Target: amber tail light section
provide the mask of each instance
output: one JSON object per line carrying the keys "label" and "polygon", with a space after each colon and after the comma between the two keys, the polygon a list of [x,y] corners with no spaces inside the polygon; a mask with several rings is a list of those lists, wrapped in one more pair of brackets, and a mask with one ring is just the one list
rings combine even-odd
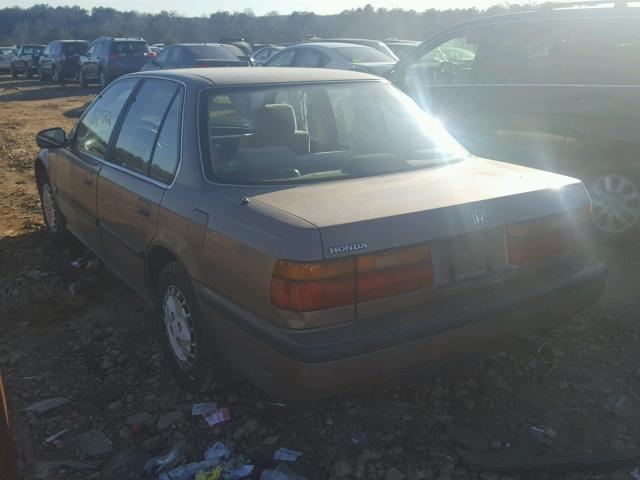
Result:
{"label": "amber tail light section", "polygon": [[379,253],[328,261],[307,263],[281,260],[276,263],[271,284],[271,300],[276,307],[286,310],[302,312],[333,308],[377,299],[433,286],[433,273],[430,248],[427,244],[413,247],[391,250]]}
{"label": "amber tail light section", "polygon": [[355,263],[353,258],[346,258],[337,260],[308,263],[281,260],[276,263],[273,274],[271,286],[271,298],[273,305],[282,309],[302,312],[333,308],[355,303]]}
{"label": "amber tail light section", "polygon": [[522,265],[568,254],[579,246],[579,236],[584,233],[584,229],[590,217],[590,207],[579,211],[560,214],[545,217],[507,226],[507,239],[509,262],[513,265]]}

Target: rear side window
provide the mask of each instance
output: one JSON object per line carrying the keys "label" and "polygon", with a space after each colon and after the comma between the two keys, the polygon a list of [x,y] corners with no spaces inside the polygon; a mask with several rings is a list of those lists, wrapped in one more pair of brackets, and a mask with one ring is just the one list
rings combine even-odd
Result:
{"label": "rear side window", "polygon": [[134,79],[127,79],[115,83],[103,93],[99,97],[90,107],[77,126],[74,144],[76,150],[101,158],[105,157],[110,138],[120,113],[138,80]]}
{"label": "rear side window", "polygon": [[174,99],[164,120],[154,149],[149,176],[168,185],[172,182],[178,165],[180,152],[181,125],[183,94],[181,88]]}
{"label": "rear side window", "polygon": [[354,46],[352,47],[341,47],[335,48],[338,54],[351,63],[355,64],[364,63],[387,62],[392,62],[395,60],[379,51],[367,46]]}
{"label": "rear side window", "polygon": [[116,54],[143,54],[147,53],[147,45],[145,42],[119,41],[114,41],[111,46],[111,53]]}
{"label": "rear side window", "polygon": [[328,58],[321,52],[315,49],[309,48],[305,48],[300,51],[295,60],[295,67],[319,68],[327,64]]}
{"label": "rear side window", "polygon": [[290,66],[294,56],[297,50],[295,49],[288,49],[290,50],[285,50],[275,55],[267,61],[267,66],[278,67],[283,67]]}
{"label": "rear side window", "polygon": [[158,134],[166,113],[175,95],[178,88],[177,84],[167,81],[152,79],[147,79],[136,94],[130,106],[117,139],[113,162],[141,174],[147,175],[153,150]]}
{"label": "rear side window", "polygon": [[186,47],[191,54],[192,58],[197,59],[213,59],[236,60],[237,58],[230,52],[226,49],[222,47],[212,46],[192,46]]}

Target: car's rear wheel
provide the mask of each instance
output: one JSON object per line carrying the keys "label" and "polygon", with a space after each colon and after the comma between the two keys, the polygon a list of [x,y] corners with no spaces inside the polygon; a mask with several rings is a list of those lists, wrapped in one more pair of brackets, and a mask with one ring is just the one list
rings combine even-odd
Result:
{"label": "car's rear wheel", "polygon": [[165,353],[172,369],[180,382],[194,392],[202,392],[224,383],[225,373],[215,349],[206,332],[199,303],[186,269],[178,262],[171,262],[164,267],[159,275],[158,286],[160,309],[160,327],[163,332]]}
{"label": "car's rear wheel", "polygon": [[640,229],[640,189],[636,176],[625,172],[618,173],[608,173],[595,176],[586,182],[592,201],[593,208],[592,223],[595,233],[602,241],[612,244],[624,243],[633,239]]}
{"label": "car's rear wheel", "polygon": [[78,74],[79,84],[80,82],[80,87],[85,88],[88,86],[88,83],[82,70],[83,69],[80,69]]}
{"label": "car's rear wheel", "polygon": [[49,233],[56,244],[63,244],[66,238],[65,220],[57,205],[53,191],[48,179],[44,178],[40,187],[40,194],[42,211],[45,224]]}

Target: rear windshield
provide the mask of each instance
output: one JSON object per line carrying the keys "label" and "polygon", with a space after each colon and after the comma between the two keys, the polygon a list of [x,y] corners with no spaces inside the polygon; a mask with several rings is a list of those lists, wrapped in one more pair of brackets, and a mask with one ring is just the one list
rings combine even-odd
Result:
{"label": "rear windshield", "polygon": [[41,55],[43,52],[45,47],[43,46],[24,46],[22,50],[22,54],[27,55]]}
{"label": "rear windshield", "polygon": [[87,51],[88,47],[88,43],[84,42],[75,42],[71,43],[63,43],[63,51],[68,54],[73,55],[82,55]]}
{"label": "rear windshield", "polygon": [[464,158],[468,154],[439,124],[420,109],[405,95],[393,87],[381,82],[359,82],[268,87],[216,88],[203,95],[201,133],[207,139],[203,142],[206,176],[215,181],[234,183],[293,183],[334,180],[427,168]]}
{"label": "rear windshield", "polygon": [[225,45],[224,48],[228,50],[233,56],[238,57],[246,56],[245,52],[243,50],[238,47],[234,45]]}
{"label": "rear windshield", "polygon": [[111,49],[111,53],[124,54],[143,54],[147,53],[147,46],[146,42],[134,41],[117,41],[113,43]]}
{"label": "rear windshield", "polygon": [[206,45],[201,46],[189,46],[188,49],[194,56],[194,58],[199,59],[213,59],[234,60],[238,60],[233,54],[223,47]]}
{"label": "rear windshield", "polygon": [[369,47],[363,46],[354,46],[352,47],[339,47],[335,49],[341,56],[353,64],[382,62],[393,62],[395,60],[379,51]]}

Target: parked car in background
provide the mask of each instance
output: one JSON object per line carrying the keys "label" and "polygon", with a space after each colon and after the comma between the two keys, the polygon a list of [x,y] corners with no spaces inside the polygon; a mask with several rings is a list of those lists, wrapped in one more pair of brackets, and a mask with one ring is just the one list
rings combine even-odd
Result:
{"label": "parked car in background", "polygon": [[193,44],[178,44],[167,46],[159,53],[157,57],[142,67],[142,71],[181,68],[234,67],[250,66],[249,62],[239,60],[221,44]]}
{"label": "parked car in background", "polygon": [[265,46],[255,51],[252,55],[257,66],[261,66],[272,56],[276,53],[282,50],[285,47],[273,46]]}
{"label": "parked car in background", "polygon": [[88,107],[68,138],[60,127],[39,132],[37,142],[42,149],[34,169],[47,229],[57,242],[70,230],[148,301],[156,305],[168,360],[182,383],[199,392],[219,382],[231,367],[274,396],[289,401],[324,397],[401,376],[485,349],[493,342],[521,336],[539,328],[556,326],[597,301],[603,288],[606,266],[589,261],[580,225],[588,221],[590,201],[582,182],[566,176],[471,156],[441,126],[384,79],[356,72],[320,69],[216,68],[208,69],[136,73],[112,82]]}
{"label": "parked car in background", "polygon": [[89,42],[82,40],[57,40],[49,43],[40,59],[39,70],[39,77],[41,81],[52,80],[58,83],[62,83],[65,78],[76,78],[78,74],[79,57],[86,53],[89,46]]}
{"label": "parked car in background", "polygon": [[147,57],[150,59],[154,59],[157,55],[164,47],[148,46],[147,49],[148,47]]}
{"label": "parked car in background", "polygon": [[40,57],[46,47],[45,45],[28,44],[24,45],[20,45],[15,53],[11,58],[11,64],[10,69],[12,77],[16,78],[18,74],[25,74],[27,78],[32,78],[38,71]]}
{"label": "parked car in background", "polygon": [[399,59],[388,46],[383,42],[376,40],[367,39],[339,38],[332,39],[315,39],[311,41],[317,41],[325,43],[329,42],[346,43],[358,45],[363,45],[374,49],[390,57],[396,61]]}
{"label": "parked car in background", "polygon": [[292,67],[325,68],[348,70],[354,70],[381,75],[390,70],[397,61],[372,48],[366,46],[333,42],[315,42],[313,43],[303,43],[285,48],[274,55],[264,63],[265,66],[274,67]]}
{"label": "parked car in background", "polygon": [[247,54],[245,50],[240,48],[235,44],[219,44],[224,48],[237,58],[237,59],[247,63],[251,66],[255,66],[255,61],[251,54]]}
{"label": "parked car in background", "polygon": [[90,46],[86,54],[80,57],[79,66],[79,78],[81,87],[85,87],[90,83],[99,83],[103,88],[116,78],[125,74],[139,71],[149,60],[147,56],[148,51],[147,42],[140,38],[126,38],[98,37]]}
{"label": "parked car in background", "polygon": [[219,39],[218,43],[230,45],[234,45],[245,53],[242,54],[246,56],[251,56],[252,49],[249,43],[245,41],[244,37],[232,36],[227,36]]}
{"label": "parked car in background", "polygon": [[16,51],[15,47],[0,47],[0,71],[11,71],[11,58],[15,55]]}
{"label": "parked car in background", "polygon": [[534,11],[482,18],[449,28],[424,43],[395,67],[389,78],[427,110],[440,118],[452,134],[470,151],[479,155],[536,167],[577,177],[583,180],[592,198],[594,231],[604,242],[617,243],[640,239],[640,89],[640,7],[603,4],[595,8],[573,8],[547,7]]}
{"label": "parked car in background", "polygon": [[399,59],[402,59],[420,45],[420,42],[416,41],[408,40],[401,40],[394,38],[388,38],[384,42],[394,53]]}

